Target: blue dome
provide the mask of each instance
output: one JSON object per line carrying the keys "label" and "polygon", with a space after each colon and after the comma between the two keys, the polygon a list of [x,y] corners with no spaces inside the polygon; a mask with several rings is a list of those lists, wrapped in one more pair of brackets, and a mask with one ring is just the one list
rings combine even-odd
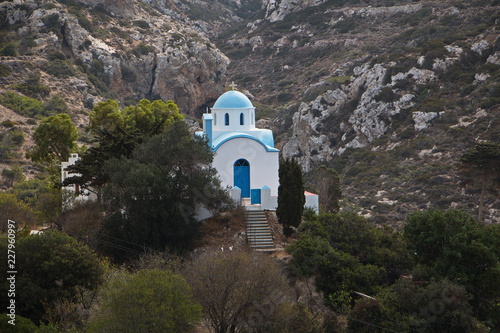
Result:
{"label": "blue dome", "polygon": [[233,90],[231,90],[221,95],[214,104],[213,108],[253,108],[251,101],[243,93]]}

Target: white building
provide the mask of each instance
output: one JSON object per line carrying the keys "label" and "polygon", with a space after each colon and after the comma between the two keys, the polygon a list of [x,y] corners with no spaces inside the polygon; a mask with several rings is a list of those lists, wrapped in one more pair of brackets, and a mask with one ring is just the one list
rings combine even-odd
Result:
{"label": "white building", "polygon": [[[231,189],[233,198],[237,203],[242,198],[250,198],[250,204],[260,204],[262,209],[275,210],[277,206],[277,200],[279,181],[279,150],[274,147],[274,139],[272,131],[268,129],[259,129],[255,127],[255,108],[247,97],[239,91],[231,90],[221,95],[215,103],[210,113],[204,113],[203,118],[203,132],[197,132],[196,135],[205,135],[211,148],[215,152],[213,166],[218,172],[223,187]],[[317,212],[317,195],[308,194],[307,206],[312,206]]]}
{"label": "white building", "polygon": [[[80,202],[90,200],[94,201],[98,198],[96,194],[86,189],[81,189],[78,184],[76,184],[65,186],[62,189],[69,195],[63,198],[69,202],[63,202],[63,206],[66,208],[70,208],[76,202]],[[61,179],[62,183],[66,179],[73,176],[80,176],[80,174],[72,173],[66,170],[67,167],[75,164],[79,159],[78,154],[71,154],[67,162],[61,162]]]}

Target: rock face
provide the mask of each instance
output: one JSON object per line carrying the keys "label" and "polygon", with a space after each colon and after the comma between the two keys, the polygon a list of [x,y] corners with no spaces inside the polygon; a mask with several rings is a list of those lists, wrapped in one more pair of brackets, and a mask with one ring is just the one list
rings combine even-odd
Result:
{"label": "rock face", "polygon": [[[97,101],[109,91],[115,93],[111,97],[121,100],[138,100],[143,98],[173,100],[177,103],[182,112],[193,115],[223,92],[223,85],[229,60],[205,37],[185,22],[181,23],[166,15],[159,15],[151,6],[147,12],[139,1],[85,0],[75,7],[68,8],[53,1],[47,1],[42,4],[26,1],[22,8],[11,3],[3,3],[0,10],[5,12],[10,25],[21,24],[18,35],[35,38],[36,48],[32,51],[42,56],[55,52],[63,52],[70,61],[79,61],[81,67],[74,67],[76,79],[87,82],[87,86],[77,99],[76,104],[85,105],[85,101]],[[85,78],[89,73],[93,75],[88,82]],[[47,3],[53,4],[47,9]],[[100,13],[95,17],[90,15]]]}
{"label": "rock face", "polygon": [[391,78],[387,69],[380,64],[373,66],[367,64],[354,69],[350,82],[335,90],[329,90],[319,96],[309,103],[302,103],[297,111],[293,116],[293,122],[290,139],[283,145],[283,155],[287,158],[298,158],[305,171],[309,171],[313,165],[330,161],[337,154],[342,154],[346,148],[360,148],[365,146],[385,134],[391,125],[394,116],[400,113],[403,109],[407,109],[413,106],[414,95],[397,93],[393,87],[397,82],[411,73],[419,72],[416,68],[407,73],[399,73]]}

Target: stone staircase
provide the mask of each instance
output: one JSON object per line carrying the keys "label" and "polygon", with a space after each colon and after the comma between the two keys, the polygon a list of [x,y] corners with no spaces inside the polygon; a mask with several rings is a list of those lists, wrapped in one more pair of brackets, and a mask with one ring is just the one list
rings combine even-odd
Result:
{"label": "stone staircase", "polygon": [[258,251],[269,251],[274,250],[275,246],[269,227],[267,219],[264,210],[246,210],[245,215],[246,228],[247,240],[251,248]]}

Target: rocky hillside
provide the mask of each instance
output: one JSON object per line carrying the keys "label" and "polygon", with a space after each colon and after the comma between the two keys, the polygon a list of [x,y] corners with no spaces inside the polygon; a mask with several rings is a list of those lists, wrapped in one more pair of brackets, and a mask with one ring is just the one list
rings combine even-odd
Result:
{"label": "rocky hillside", "polygon": [[[101,0],[17,0],[0,4],[1,31],[0,48],[0,93],[9,90],[38,99],[44,103],[40,113],[23,115],[4,108],[0,110],[0,121],[13,120],[17,127],[6,127],[10,134],[3,135],[3,147],[16,138],[10,131],[24,129],[28,136],[38,117],[54,112],[58,95],[66,102],[75,120],[82,124],[90,108],[100,99],[115,98],[126,104],[144,98],[173,99],[185,114],[197,116],[224,90],[224,85],[232,81],[252,98],[262,125],[273,128],[284,157],[296,157],[309,176],[322,163],[334,168],[341,175],[345,209],[353,209],[379,223],[400,224],[409,212],[420,209],[460,207],[476,214],[479,199],[478,190],[460,188],[457,160],[475,141],[500,141],[499,95],[499,0],[215,0],[131,0],[123,1]],[[499,188],[493,188],[486,199],[488,222],[500,221]]]}
{"label": "rocky hillside", "polygon": [[[457,171],[459,158],[475,141],[500,141],[499,86],[500,45],[498,29],[499,1],[266,1],[263,16],[234,31],[222,33],[217,41],[219,46],[233,61],[228,70],[229,77],[250,91],[261,108],[261,116],[273,119],[270,125],[275,131],[284,156],[297,158],[307,173],[323,163],[337,170],[341,176],[345,198],[344,209],[353,209],[377,222],[399,224],[410,210],[459,207],[475,213],[478,201],[478,191],[460,188]],[[488,222],[500,221],[499,190],[495,188],[488,199]],[[265,105],[274,107],[275,113]]]}
{"label": "rocky hillside", "polygon": [[223,82],[229,61],[189,19],[180,20],[164,14],[142,1],[75,0],[45,1],[27,1],[3,2],[0,7],[3,48],[9,44],[13,49],[11,54],[4,52],[3,64],[16,70],[19,75],[3,77],[2,86],[6,88],[27,79],[30,73],[37,72],[42,76],[42,83],[49,87],[51,95],[60,93],[73,108],[88,108],[104,98],[115,98],[127,103],[144,98],[155,99],[174,99],[185,114],[194,114],[197,108],[203,109],[203,104],[219,95],[223,90]]}

